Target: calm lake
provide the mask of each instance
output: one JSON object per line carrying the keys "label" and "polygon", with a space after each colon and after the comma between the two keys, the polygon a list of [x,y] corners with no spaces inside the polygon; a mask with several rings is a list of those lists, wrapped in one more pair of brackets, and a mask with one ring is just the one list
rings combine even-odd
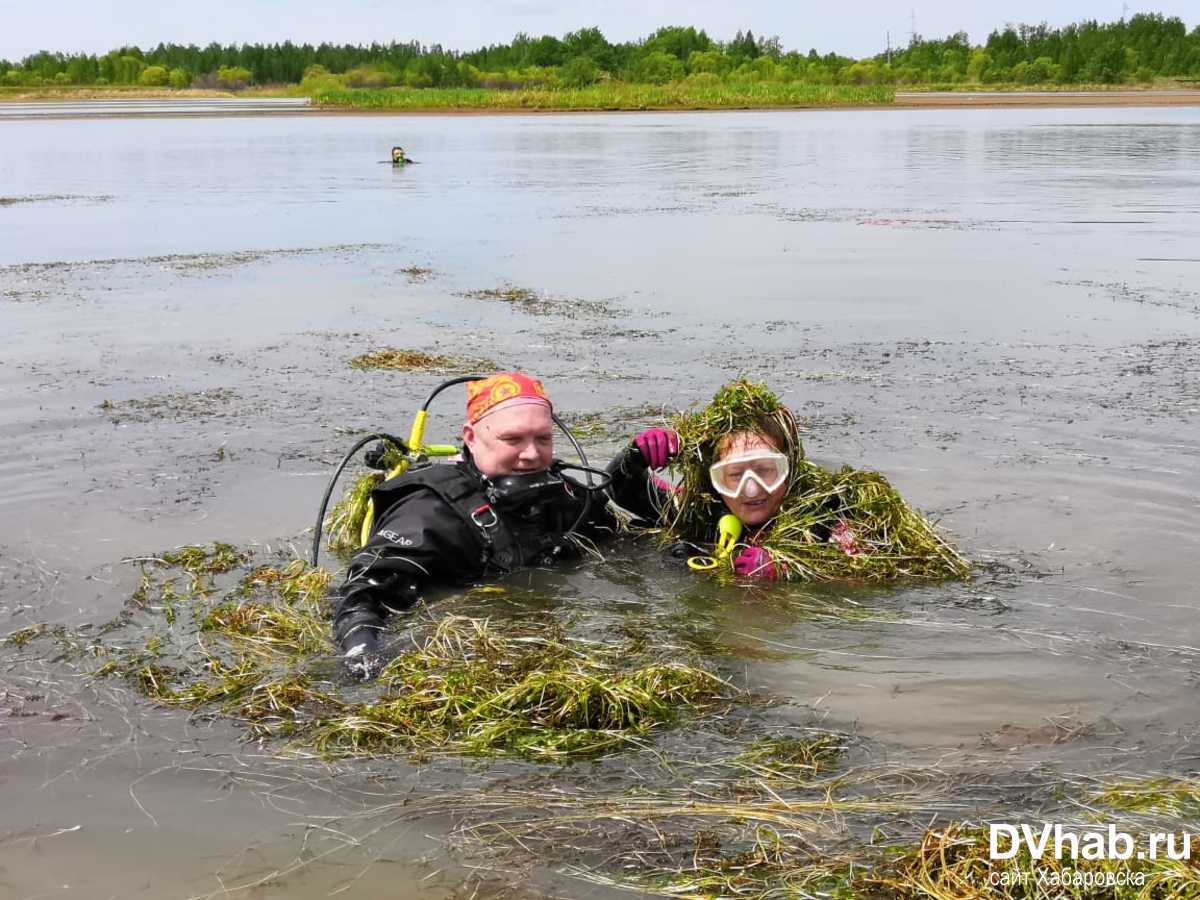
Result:
{"label": "calm lake", "polygon": [[[598,630],[635,620],[670,644],[702,635],[737,682],[783,701],[766,724],[819,726],[854,736],[856,764],[902,766],[1019,784],[1033,773],[1194,773],[1200,645],[1200,108],[751,112],[526,116],[300,116],[0,121],[0,635],[36,622],[96,624],[118,613],[138,580],[127,558],[212,540],[303,552],[326,478],[359,429],[401,431],[440,376],[350,369],[351,356],[385,346],[469,355],[540,373],[559,411],[598,423],[584,447],[603,462],[637,430],[699,400],[739,373],[768,382],[806,422],[808,454],[823,464],[876,468],[942,525],[981,569],[971,585],[773,587],[766,599],[679,572],[647,545],[619,545],[606,560],[518,577],[496,615],[520,614],[520,599]],[[589,783],[631,787],[638,764],[621,758],[567,767],[394,759],[342,765],[279,759],[272,744],[242,743],[237,727],[155,707],[117,682],[90,683],[38,642],[0,651],[0,893],[15,896],[206,896],[263,879],[256,896],[317,897],[351,882],[362,895],[451,896],[481,871],[495,896],[608,896],[573,876],[565,859],[497,860],[449,839],[474,798],[519,783],[533,794]],[[955,807],[950,818],[1021,813],[1044,795],[1014,788]],[[461,395],[443,395],[429,436],[450,440],[461,418]],[[539,299],[520,305],[466,294],[515,286]],[[796,612],[813,598],[855,609],[854,617]],[[406,797],[432,811],[417,820],[392,807]],[[386,165],[392,145],[403,145],[416,166]],[[452,595],[445,610],[479,609]]]}

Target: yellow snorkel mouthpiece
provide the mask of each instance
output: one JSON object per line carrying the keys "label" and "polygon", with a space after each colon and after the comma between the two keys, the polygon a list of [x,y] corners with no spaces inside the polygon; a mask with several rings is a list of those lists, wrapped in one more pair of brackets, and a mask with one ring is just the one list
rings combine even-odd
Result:
{"label": "yellow snorkel mouthpiece", "polygon": [[740,520],[733,514],[727,514],[722,516],[718,522],[718,536],[713,556],[698,556],[689,558],[687,563],[690,569],[697,571],[710,571],[715,569],[726,559],[731,555],[742,533],[743,526]]}

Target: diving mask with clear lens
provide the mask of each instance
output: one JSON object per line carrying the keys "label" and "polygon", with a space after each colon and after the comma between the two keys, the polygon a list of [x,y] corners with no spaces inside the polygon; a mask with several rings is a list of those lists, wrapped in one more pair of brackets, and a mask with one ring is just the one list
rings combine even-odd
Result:
{"label": "diving mask with clear lens", "polygon": [[790,469],[788,457],[784,454],[766,450],[755,450],[732,456],[713,464],[709,470],[711,482],[715,490],[725,497],[734,498],[741,497],[752,482],[764,494],[770,494],[785,483]]}

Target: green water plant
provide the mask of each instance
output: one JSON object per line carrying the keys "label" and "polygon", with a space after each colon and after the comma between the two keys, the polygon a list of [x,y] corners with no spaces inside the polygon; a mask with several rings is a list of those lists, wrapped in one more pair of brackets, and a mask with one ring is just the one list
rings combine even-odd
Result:
{"label": "green water plant", "polygon": [[[228,547],[194,548],[153,557],[156,565],[145,572],[132,606],[143,619],[149,613],[151,636],[107,655],[96,674],[126,676],[140,694],[200,714],[233,717],[255,738],[285,738],[288,753],[329,757],[445,753],[479,756],[508,755],[537,760],[569,760],[645,744],[655,731],[687,714],[700,715],[738,698],[739,691],[710,671],[649,653],[633,654],[625,644],[573,639],[555,620],[526,620],[501,630],[480,619],[451,615],[407,636],[409,646],[394,655],[374,685],[347,685],[333,676],[327,592],[333,575],[295,560],[284,566],[255,566],[223,593],[207,582],[202,590],[175,591],[172,587],[182,572],[203,572],[222,568],[233,558]],[[156,599],[170,595],[170,607]]]}
{"label": "green water plant", "polygon": [[729,684],[705,670],[678,663],[657,661],[635,666],[622,665],[620,647],[569,640],[555,623],[529,625],[502,635],[483,620],[448,616],[418,645],[392,659],[379,678],[385,693],[373,703],[347,707],[344,715],[317,723],[312,745],[325,755],[444,750],[471,755],[510,754],[542,761],[592,755],[642,743],[653,729],[673,722],[681,711],[705,709],[737,693]]}
{"label": "green water plant", "polygon": [[358,369],[389,369],[407,371],[422,371],[442,374],[454,371],[464,372],[474,370],[490,371],[495,368],[495,364],[488,360],[406,349],[388,348],[382,350],[361,354],[350,359],[350,367]]}

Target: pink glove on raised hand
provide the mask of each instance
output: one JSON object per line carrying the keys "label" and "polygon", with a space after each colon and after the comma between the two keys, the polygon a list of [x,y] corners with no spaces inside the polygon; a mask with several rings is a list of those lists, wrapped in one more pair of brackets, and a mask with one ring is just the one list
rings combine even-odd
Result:
{"label": "pink glove on raised hand", "polygon": [[779,572],[769,552],[761,547],[753,546],[745,546],[735,558],[733,562],[734,571],[739,575],[774,580],[779,577]]}
{"label": "pink glove on raised hand", "polygon": [[666,467],[679,451],[679,439],[677,434],[670,430],[662,428],[653,428],[642,431],[635,436],[634,443],[646,464],[652,469],[657,470]]}

